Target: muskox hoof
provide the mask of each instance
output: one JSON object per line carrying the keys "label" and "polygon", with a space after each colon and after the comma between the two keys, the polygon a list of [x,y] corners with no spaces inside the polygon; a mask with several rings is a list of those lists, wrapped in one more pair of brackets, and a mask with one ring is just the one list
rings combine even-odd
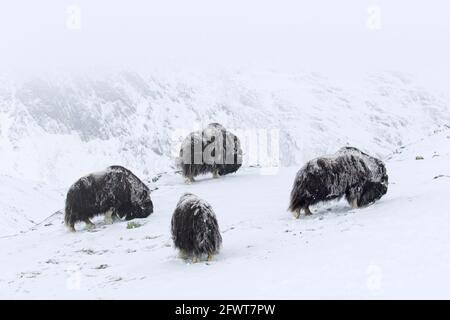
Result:
{"label": "muskox hoof", "polygon": [[75,233],[76,231],[76,230],[73,224],[71,225],[70,225],[67,227],[69,232]]}
{"label": "muskox hoof", "polygon": [[193,184],[191,183],[195,182],[194,178],[192,177],[186,177],[185,179],[185,183],[188,184]]}
{"label": "muskox hoof", "polygon": [[218,171],[217,170],[213,172],[213,177],[214,179],[218,179],[220,177]]}
{"label": "muskox hoof", "polygon": [[184,260],[188,260],[189,258],[189,254],[185,252],[180,250],[179,254],[179,258],[183,259]]}
{"label": "muskox hoof", "polygon": [[86,225],[86,229],[88,230],[92,230],[95,229],[95,224],[94,224],[88,219],[84,220],[84,221]]}
{"label": "muskox hoof", "polygon": [[357,199],[353,199],[355,200],[352,200],[350,204],[353,209],[357,209],[358,208]]}
{"label": "muskox hoof", "polygon": [[208,261],[212,261],[214,256],[212,255],[214,254],[209,254],[207,260]]}
{"label": "muskox hoof", "polygon": [[194,264],[199,262],[199,260],[197,256],[194,256],[192,259],[192,263],[194,263]]}
{"label": "muskox hoof", "polygon": [[308,215],[312,215],[312,213],[309,208],[310,207],[306,207],[304,208],[305,212],[305,215],[310,216]]}
{"label": "muskox hoof", "polygon": [[[299,208],[293,211],[292,212],[293,216],[297,219],[299,219],[299,216],[300,218],[302,208]],[[305,217],[306,216],[312,215],[312,213],[309,208],[310,207],[307,207],[303,208],[303,209],[305,213]]]}
{"label": "muskox hoof", "polygon": [[105,217],[104,222],[105,225],[112,225],[114,222],[115,221],[111,218],[113,217]]}
{"label": "muskox hoof", "polygon": [[110,225],[114,223],[114,219],[115,215],[112,211],[108,211],[105,215],[104,219],[104,223],[108,225]]}

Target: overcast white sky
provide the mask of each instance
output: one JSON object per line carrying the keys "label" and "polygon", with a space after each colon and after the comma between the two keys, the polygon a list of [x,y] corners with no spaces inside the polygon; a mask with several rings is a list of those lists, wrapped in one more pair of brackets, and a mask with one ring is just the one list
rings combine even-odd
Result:
{"label": "overcast white sky", "polygon": [[[81,0],[77,1],[55,0],[13,0],[0,3],[0,68],[43,69],[104,67],[109,68],[130,68],[143,69],[157,65],[194,63],[217,66],[240,65],[269,65],[296,66],[314,70],[332,68],[395,69],[405,71],[425,70],[443,73],[450,71],[450,2],[443,0],[338,0],[142,0]],[[71,29],[66,26],[70,15],[67,10],[70,5],[76,5],[81,9],[80,29]],[[376,15],[369,13],[368,8],[373,5],[380,9],[379,24]]]}

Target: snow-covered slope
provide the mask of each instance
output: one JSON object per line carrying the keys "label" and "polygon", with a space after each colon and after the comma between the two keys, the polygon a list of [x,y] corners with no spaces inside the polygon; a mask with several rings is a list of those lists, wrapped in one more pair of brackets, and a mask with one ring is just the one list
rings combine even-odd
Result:
{"label": "snow-covered slope", "polygon": [[112,164],[126,165],[140,176],[151,176],[160,172],[173,170],[174,161],[171,152],[175,146],[173,139],[177,132],[197,129],[211,122],[219,122],[231,129],[280,129],[280,163],[285,166],[299,165],[312,157],[332,152],[348,143],[376,155],[384,156],[403,144],[414,141],[443,125],[450,123],[449,100],[433,90],[421,86],[406,75],[395,73],[372,74],[352,77],[326,77],[316,73],[302,72],[285,73],[268,71],[234,70],[227,72],[175,72],[140,74],[128,72],[92,75],[52,75],[39,78],[23,78],[14,81],[10,78],[0,81],[0,152],[2,159],[0,173],[38,181],[44,181],[64,187],[86,173],[100,170]]}
{"label": "snow-covered slope", "polygon": [[[450,264],[448,233],[450,138],[450,104],[447,98],[418,84],[405,75],[394,73],[373,74],[349,81],[310,73],[252,72],[145,74],[129,73],[93,76],[54,76],[13,81],[0,80],[0,269],[0,297],[187,298],[412,297],[449,297],[446,273]],[[322,154],[332,153],[348,143],[387,161],[390,185],[388,194],[373,206],[353,211],[343,202],[318,205],[312,217],[294,220],[287,212],[289,192],[295,173],[305,161]],[[280,153],[282,168],[274,175],[262,175],[258,168],[244,167],[236,174],[217,180],[206,178],[192,185],[185,185],[179,175],[174,174],[174,132],[198,129],[210,122],[219,122],[231,129],[280,129]],[[157,175],[161,179],[151,183],[155,213],[135,229],[128,229],[124,222],[105,227],[99,220],[97,230],[68,234],[63,226],[61,213],[67,189],[75,179],[90,172],[101,170],[112,164],[126,165],[147,182]],[[171,214],[178,199],[186,190],[197,194],[213,205],[223,233],[224,249],[214,262],[191,265],[179,260],[171,245],[169,230]],[[199,279],[208,285],[198,287]]]}
{"label": "snow-covered slope", "polygon": [[[302,298],[450,298],[448,271],[450,260],[449,216],[450,200],[450,130],[443,130],[435,135],[424,137],[389,156],[387,162],[390,183],[387,195],[373,205],[363,209],[351,209],[344,201],[317,205],[312,208],[314,215],[296,220],[286,211],[291,184],[298,167],[283,168],[275,175],[260,175],[258,169],[246,168],[236,174],[219,179],[205,178],[191,185],[185,185],[179,175],[165,175],[157,182],[159,189],[152,193],[156,212],[147,219],[136,221],[143,225],[130,230],[124,221],[106,227],[100,220],[93,232],[85,231],[81,223],[77,234],[68,233],[62,225],[62,215],[55,215],[32,231],[14,236],[0,239],[0,297],[7,298]],[[170,240],[170,218],[179,197],[188,190],[207,200],[215,210],[223,234],[223,249],[213,262],[186,263],[178,258]],[[44,201],[25,195],[22,202],[37,202]],[[54,198],[53,207],[59,207],[60,201]]]}
{"label": "snow-covered slope", "polygon": [[58,189],[45,183],[15,178],[10,176],[0,175],[0,237],[13,234],[21,231],[25,231],[35,226],[50,215],[64,206],[65,190]]}
{"label": "snow-covered slope", "polygon": [[[9,221],[0,227],[0,236],[27,229],[32,221],[39,221],[63,206],[29,210],[32,205],[18,200],[24,192],[34,192],[36,198],[49,197],[37,188],[23,192],[19,185],[28,190],[27,181],[48,186],[49,190],[58,190],[59,198],[78,177],[114,164],[124,165],[147,181],[161,172],[173,172],[174,160],[173,151],[177,152],[177,132],[186,133],[212,122],[219,122],[231,129],[274,129],[280,132],[280,161],[283,166],[299,166],[313,157],[334,152],[345,144],[353,145],[369,153],[383,157],[405,144],[415,141],[450,123],[450,101],[438,93],[420,86],[407,75],[396,73],[371,74],[360,77],[325,77],[317,73],[299,72],[289,74],[274,71],[258,72],[251,70],[211,72],[184,72],[139,74],[130,72],[90,75],[49,75],[39,78],[22,78],[6,77],[0,80],[0,216]],[[244,153],[249,154],[251,149],[244,145]]]}

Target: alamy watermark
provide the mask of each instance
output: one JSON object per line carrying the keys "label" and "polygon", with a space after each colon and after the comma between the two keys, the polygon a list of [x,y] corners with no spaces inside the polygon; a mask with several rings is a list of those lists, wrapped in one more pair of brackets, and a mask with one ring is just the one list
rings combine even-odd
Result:
{"label": "alamy watermark", "polygon": [[376,5],[372,5],[367,8],[367,14],[368,14],[366,22],[366,27],[371,30],[380,30],[382,26],[381,23],[381,8]]}
{"label": "alamy watermark", "polygon": [[197,131],[195,134],[191,134],[192,130],[183,128],[179,128],[172,132],[172,148],[171,153],[172,157],[179,159],[185,164],[216,164],[225,165],[242,164],[243,166],[258,167],[261,174],[269,175],[278,173],[280,165],[280,130],[276,128],[268,129],[257,128],[235,129],[229,130],[233,135],[224,134],[219,131],[211,131],[207,137],[204,132]]}
{"label": "alamy watermark", "polygon": [[71,5],[66,8],[66,27],[70,30],[80,30],[81,28],[81,8],[77,5]]}
{"label": "alamy watermark", "polygon": [[66,283],[66,288],[69,290],[80,290],[81,286],[81,284],[82,276],[80,267],[76,265],[69,265],[65,268],[66,276],[67,274]]}
{"label": "alamy watermark", "polygon": [[382,289],[383,272],[381,267],[375,264],[371,264],[367,267],[366,272],[367,277],[366,281],[366,285],[369,290],[373,293],[377,293],[381,291]]}

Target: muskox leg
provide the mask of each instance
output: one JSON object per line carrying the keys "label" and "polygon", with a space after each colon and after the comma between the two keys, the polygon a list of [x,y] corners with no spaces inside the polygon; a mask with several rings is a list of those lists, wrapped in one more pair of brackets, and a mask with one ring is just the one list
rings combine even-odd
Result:
{"label": "muskox leg", "polygon": [[213,259],[213,254],[208,254],[208,258],[207,259],[208,261],[212,261]]}
{"label": "muskox leg", "polygon": [[72,232],[76,232],[73,221],[72,223],[68,224],[67,226],[69,231]]}
{"label": "muskox leg", "polygon": [[113,215],[112,213],[112,218],[113,222],[116,221],[120,220],[120,218],[118,214],[116,214],[118,213],[114,211]]}
{"label": "muskox leg", "polygon": [[358,208],[357,199],[353,199],[350,203],[351,207],[354,209]]}
{"label": "muskox leg", "polygon": [[194,255],[192,259],[192,263],[196,263],[200,261],[199,260],[198,257]]}
{"label": "muskox leg", "polygon": [[91,229],[95,228],[95,225],[91,222],[89,218],[85,218],[87,219],[84,219],[85,224],[86,222],[86,227],[88,230]]}
{"label": "muskox leg", "polygon": [[219,178],[219,174],[217,169],[213,171],[213,178],[215,179]]}
{"label": "muskox leg", "polygon": [[115,215],[114,210],[111,209],[109,210],[105,213],[104,219],[104,223],[107,224],[113,224],[114,220],[113,219],[113,215]]}
{"label": "muskox leg", "polygon": [[299,208],[297,209],[292,212],[293,216],[297,219],[299,219],[301,211],[301,208]]}
{"label": "muskox leg", "polygon": [[184,260],[187,260],[189,258],[189,254],[182,250],[180,250],[179,255],[180,258]]}
{"label": "muskox leg", "polygon": [[307,206],[303,209],[305,210],[305,215],[312,215],[312,211],[311,213],[309,206]]}
{"label": "muskox leg", "polygon": [[186,176],[185,178],[185,182],[188,184],[190,184],[196,181],[194,179],[192,176]]}

